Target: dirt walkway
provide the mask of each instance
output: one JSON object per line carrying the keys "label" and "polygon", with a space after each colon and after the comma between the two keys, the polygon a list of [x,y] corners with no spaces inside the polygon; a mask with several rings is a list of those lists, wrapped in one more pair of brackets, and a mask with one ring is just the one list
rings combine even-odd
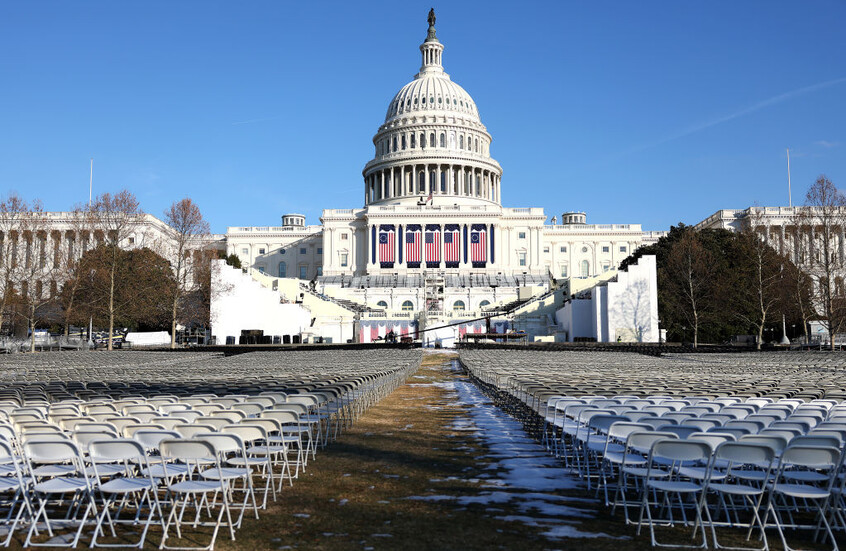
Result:
{"label": "dirt walkway", "polygon": [[[264,512],[260,521],[245,522],[235,543],[220,539],[220,548],[257,549],[407,549],[468,550],[479,549],[570,549],[576,541],[591,542],[591,549],[618,547],[620,542],[580,531],[585,516],[592,517],[595,506],[568,476],[544,454],[528,448],[529,440],[506,432],[502,442],[479,440],[478,431],[491,431],[490,423],[508,423],[477,403],[465,378],[449,367],[454,356],[427,354],[419,371],[406,383],[357,421],[355,426],[321,453],[275,506]],[[589,536],[591,540],[557,539],[561,536]],[[544,471],[554,466],[558,472]],[[591,530],[603,527],[597,523]]]}

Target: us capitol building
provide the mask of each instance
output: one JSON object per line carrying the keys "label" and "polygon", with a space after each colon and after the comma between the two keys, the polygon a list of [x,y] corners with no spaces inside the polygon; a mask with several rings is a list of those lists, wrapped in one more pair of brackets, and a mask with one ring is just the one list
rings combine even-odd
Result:
{"label": "us capitol building", "polygon": [[229,227],[224,239],[227,253],[237,255],[265,284],[278,287],[282,278],[308,279],[310,292],[375,311],[400,313],[425,312],[467,316],[532,295],[542,294],[569,278],[590,278],[614,271],[621,261],[641,245],[655,242],[664,232],[643,232],[639,224],[588,224],[584,212],[566,212],[549,224],[543,209],[502,207],[502,167],[491,155],[492,139],[471,96],[443,70],[444,46],[436,36],[435,17],[430,11],[426,38],[420,47],[422,62],[419,71],[389,102],[385,118],[373,137],[374,157],[363,167],[363,208],[322,210],[321,225],[305,225],[304,215],[285,214],[279,227]]}

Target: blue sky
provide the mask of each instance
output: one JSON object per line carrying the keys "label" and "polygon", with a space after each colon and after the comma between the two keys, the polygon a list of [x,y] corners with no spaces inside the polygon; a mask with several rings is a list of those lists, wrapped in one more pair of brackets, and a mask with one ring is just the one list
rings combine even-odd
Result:
{"label": "blue sky", "polygon": [[[284,212],[301,212],[315,224],[323,208],[359,208],[363,201],[362,167],[373,155],[372,139],[394,94],[417,73],[430,2],[136,1],[18,1],[0,6],[0,192],[41,199],[49,210],[65,210],[88,199],[89,159],[94,157],[94,194],[127,188],[137,194],[144,210],[158,216],[173,202],[188,195],[197,201],[215,233],[237,225],[278,225]],[[505,206],[541,206],[549,217],[568,210],[586,210],[589,223],[642,223],[644,229],[663,230],[678,222],[695,223],[721,208],[788,204],[785,147],[790,147],[794,202],[800,202],[809,185],[822,173],[846,190],[846,1],[648,1],[633,2],[450,2],[435,6],[446,71],[473,96],[493,140],[491,153],[503,165],[502,195]]]}

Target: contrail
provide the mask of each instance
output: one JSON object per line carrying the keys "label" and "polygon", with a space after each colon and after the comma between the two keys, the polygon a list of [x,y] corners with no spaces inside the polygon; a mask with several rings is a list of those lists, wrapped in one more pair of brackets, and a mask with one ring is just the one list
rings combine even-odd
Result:
{"label": "contrail", "polygon": [[274,120],[281,118],[281,116],[273,116],[271,117],[267,117],[251,119],[242,121],[237,121],[230,124],[234,125],[240,125],[249,124]]}
{"label": "contrail", "polygon": [[639,146],[625,152],[624,155],[637,152],[685,137],[701,131],[735,119],[760,110],[812,92],[838,84],[846,82],[846,76],[800,88],[777,95],[730,114],[691,127],[651,143]]}

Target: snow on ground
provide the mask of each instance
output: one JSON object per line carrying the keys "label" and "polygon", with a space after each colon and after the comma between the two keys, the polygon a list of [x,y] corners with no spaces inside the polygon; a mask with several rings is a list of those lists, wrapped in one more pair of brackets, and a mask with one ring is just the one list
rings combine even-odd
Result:
{"label": "snow on ground", "polygon": [[466,406],[467,416],[456,417],[447,428],[453,431],[470,433],[489,449],[489,453],[481,458],[485,463],[482,468],[493,472],[492,478],[485,479],[478,495],[461,497],[445,495],[413,496],[408,499],[427,501],[452,501],[463,506],[474,504],[489,505],[511,503],[523,514],[497,517],[506,522],[518,522],[547,529],[543,534],[549,539],[611,537],[605,534],[584,532],[578,529],[579,519],[591,517],[594,513],[574,504],[594,501],[582,498],[571,498],[556,494],[557,491],[584,488],[583,484],[575,474],[562,467],[560,463],[526,433],[520,423],[500,410],[472,382],[457,379],[442,383],[430,383],[424,386],[438,386],[447,390],[449,399],[456,401],[452,405]]}

